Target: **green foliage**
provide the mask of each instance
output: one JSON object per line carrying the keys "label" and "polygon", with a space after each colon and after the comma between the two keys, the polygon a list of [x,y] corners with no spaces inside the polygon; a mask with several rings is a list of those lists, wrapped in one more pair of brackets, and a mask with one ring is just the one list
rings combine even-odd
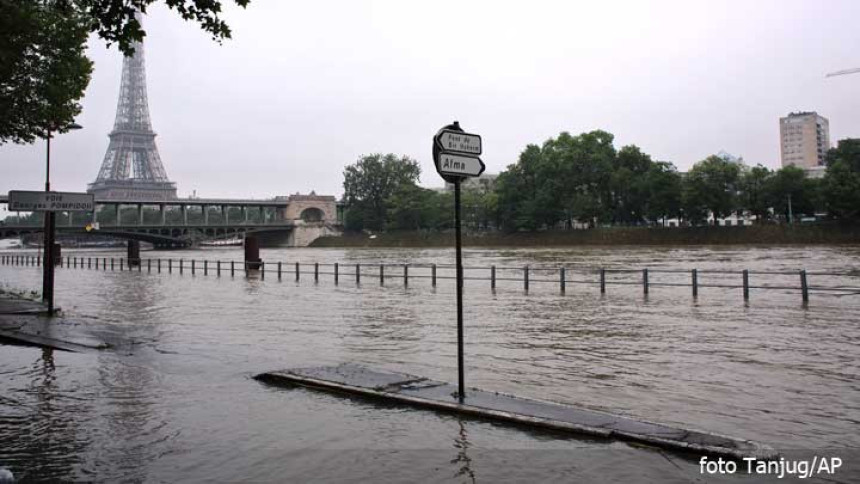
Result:
{"label": "green foliage", "polygon": [[354,164],[346,167],[344,171],[344,199],[347,205],[347,211],[345,215],[345,223],[348,229],[360,230],[364,229],[381,230],[385,229],[390,198],[403,187],[413,185],[419,180],[420,168],[416,161],[405,156],[372,154],[363,156]]}
{"label": "green foliage", "polygon": [[[80,101],[90,80],[92,63],[85,54],[88,33],[93,32],[110,44],[116,42],[123,53],[132,54],[134,41],[141,41],[146,34],[136,18],[136,11],[146,12],[148,6],[160,0],[0,0],[0,109],[0,142],[31,143],[51,132],[63,132],[81,111]],[[220,19],[221,5],[220,0],[163,0],[166,5],[177,12],[182,18],[196,22],[217,41],[230,37],[230,28]],[[233,0],[238,6],[245,7],[250,0]]]}
{"label": "green foliage", "polygon": [[694,165],[685,178],[683,189],[683,199],[684,211],[687,218],[694,223],[701,223],[710,211],[717,218],[723,218],[736,211],[739,187],[740,169],[738,165],[725,160],[717,156],[713,155]]}
{"label": "green foliage", "polygon": [[837,148],[831,149],[827,155],[827,170],[822,182],[822,197],[828,211],[834,217],[855,219],[860,218],[860,139],[846,139],[839,141]]}
{"label": "green foliage", "polygon": [[0,144],[10,141],[18,143],[32,143],[38,137],[44,137],[49,132],[63,131],[81,111],[80,100],[89,81],[93,63],[85,56],[88,21],[76,11],[60,2],[21,0],[0,0],[0,62]]}
{"label": "green foliage", "polygon": [[769,219],[769,210],[772,197],[770,192],[774,175],[772,171],[765,167],[759,165],[741,171],[740,186],[742,193],[740,203],[741,208],[749,211],[756,216],[758,221],[763,221]]}
{"label": "green foliage", "polygon": [[453,216],[453,196],[449,193],[441,193],[431,190],[422,188],[413,184],[400,186],[388,201],[388,227],[393,229],[404,230],[433,229],[443,229],[452,226]]}
{"label": "green foliage", "polygon": [[776,172],[769,183],[769,203],[776,213],[780,213],[789,221],[789,202],[791,207],[791,212],[796,216],[800,214],[807,214],[811,215],[815,213],[815,204],[818,181],[807,178],[803,169],[793,166],[786,166]]}
{"label": "green foliage", "polygon": [[[145,14],[148,7],[161,0],[68,0],[51,2],[70,6],[88,17],[90,31],[95,33],[110,44],[116,42],[120,50],[127,55],[133,52],[133,42],[143,40],[146,33],[135,17],[137,10]],[[162,0],[169,8],[176,11],[183,19],[195,22],[216,41],[231,38],[231,29],[220,17],[223,3],[219,0]],[[232,0],[236,5],[245,8],[251,0]]]}
{"label": "green foliage", "polygon": [[679,217],[681,212],[681,192],[682,178],[672,163],[662,162],[656,162],[651,165],[643,178],[639,178],[644,186],[644,214],[649,220],[655,220]]}

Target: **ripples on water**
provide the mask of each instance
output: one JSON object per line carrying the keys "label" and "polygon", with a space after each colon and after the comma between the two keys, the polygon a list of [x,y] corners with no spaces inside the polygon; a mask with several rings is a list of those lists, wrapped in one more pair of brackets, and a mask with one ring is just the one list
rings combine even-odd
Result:
{"label": "ripples on water", "polygon": [[[80,355],[0,345],[0,462],[29,477],[87,480],[373,480],[385,482],[476,479],[539,480],[585,478],[655,482],[697,479],[698,466],[687,460],[622,444],[576,439],[297,390],[269,388],[248,378],[255,373],[288,367],[353,362],[453,381],[456,374],[454,283],[445,278],[433,289],[428,279],[387,280],[383,288],[372,273],[377,263],[452,264],[453,250],[263,250],[263,259],[288,261],[281,282],[269,270],[265,280],[196,275],[129,273],[61,268],[57,274],[58,304],[79,321],[79,329],[116,345],[116,351]],[[466,281],[466,383],[481,388],[570,403],[759,440],[778,447],[860,447],[859,296],[814,296],[806,308],[796,291],[755,291],[745,305],[738,290],[703,288],[695,301],[687,288],[654,287],[646,298],[638,286],[609,286],[605,296],[593,285],[569,284],[565,295],[558,292],[557,273],[538,269],[565,264],[570,278],[595,280],[584,271],[598,267],[642,269],[860,271],[858,248],[694,249],[595,248],[570,250],[468,250],[467,267],[500,266],[499,277],[521,278],[520,266],[532,266],[531,291],[524,293],[521,281],[500,281],[494,292],[487,281]],[[316,284],[307,273],[297,283],[287,267],[296,262],[342,263],[338,286],[326,275]],[[39,268],[0,266],[0,282],[21,289],[40,289]],[[238,250],[147,252],[147,257],[240,259]],[[351,274],[355,263],[365,264],[368,272],[357,287]],[[688,275],[654,274],[651,282],[688,280]],[[488,271],[475,270],[466,274],[485,277]],[[718,282],[730,276],[702,275]],[[440,277],[454,272],[439,268]]]}

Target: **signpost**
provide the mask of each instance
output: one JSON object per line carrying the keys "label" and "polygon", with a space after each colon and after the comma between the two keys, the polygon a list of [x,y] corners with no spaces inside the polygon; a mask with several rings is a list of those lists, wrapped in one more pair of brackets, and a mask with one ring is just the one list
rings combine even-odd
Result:
{"label": "signpost", "polygon": [[45,242],[43,251],[45,259],[43,270],[43,299],[48,303],[48,314],[52,315],[54,311],[54,302],[53,298],[54,288],[54,212],[91,211],[95,210],[94,195],[85,193],[41,191],[9,191],[8,196],[8,207],[10,211],[46,212]]}
{"label": "signpost", "polygon": [[461,183],[464,178],[479,176],[485,169],[485,165],[478,157],[482,152],[482,141],[480,135],[465,133],[457,121],[444,127],[433,137],[433,157],[437,171],[443,179],[454,184],[455,196],[456,269],[457,305],[457,340],[458,362],[458,399],[460,403],[464,403],[465,395],[463,325],[463,277],[462,254],[461,221]]}
{"label": "signpost", "polygon": [[8,203],[10,211],[34,211],[38,212],[53,211],[90,211],[94,210],[94,195],[86,193],[64,192],[24,191],[10,191],[8,194]]}

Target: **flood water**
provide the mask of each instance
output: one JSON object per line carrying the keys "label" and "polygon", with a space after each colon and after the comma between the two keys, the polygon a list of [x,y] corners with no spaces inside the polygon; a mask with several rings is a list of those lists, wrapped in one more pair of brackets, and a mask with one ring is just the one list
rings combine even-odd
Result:
{"label": "flood water", "polygon": [[[263,249],[266,262],[284,261],[282,279],[268,265],[265,277],[222,274],[190,270],[156,273],[64,268],[57,270],[57,303],[80,332],[112,343],[114,350],[77,354],[0,344],[0,463],[26,479],[171,482],[229,481],[298,482],[544,482],[705,482],[695,458],[624,443],[573,437],[340,397],[303,389],[279,389],[250,379],[263,371],[348,362],[454,382],[457,376],[455,287],[446,265],[435,289],[428,278],[412,278],[404,286],[398,264],[412,264],[410,276],[430,274],[415,264],[453,264],[453,249]],[[688,287],[655,285],[644,296],[638,273],[612,274],[605,295],[596,284],[568,284],[564,294],[559,289],[557,266],[565,265],[569,279],[596,281],[593,268],[642,269],[752,270],[751,284],[799,285],[795,275],[763,276],[755,272],[809,270],[810,283],[860,287],[860,248],[613,248],[465,250],[468,280],[465,289],[466,378],[468,386],[577,405],[759,441],[780,449],[810,449],[822,453],[860,449],[860,294],[812,294],[805,306],[797,289],[753,290],[745,303],[740,289],[702,287],[694,299]],[[0,265],[0,281],[7,289],[41,290],[40,268]],[[146,258],[242,260],[239,248],[143,253]],[[339,285],[324,265],[318,283],[309,272],[313,262],[341,264]],[[688,283],[689,274],[651,273],[651,282]],[[124,253],[65,249],[63,256],[120,257]],[[704,274],[700,282],[741,284],[738,275]],[[486,279],[489,265],[501,266],[495,291]],[[377,268],[381,261],[392,276],[381,287]],[[521,266],[530,265],[530,288],[524,291]],[[358,285],[352,275],[357,262],[367,269]],[[855,277],[835,278],[814,273],[852,273]],[[300,261],[303,273],[296,282],[294,263]]]}

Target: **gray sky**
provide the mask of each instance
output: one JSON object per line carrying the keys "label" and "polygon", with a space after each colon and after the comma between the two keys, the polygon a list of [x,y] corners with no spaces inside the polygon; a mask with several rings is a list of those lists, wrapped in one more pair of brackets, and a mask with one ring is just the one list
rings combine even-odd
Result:
{"label": "gray sky", "polygon": [[[421,161],[423,186],[442,186],[431,162],[431,139],[436,130],[455,119],[468,131],[482,134],[487,172],[499,172],[515,160],[528,143],[540,143],[562,131],[608,130],[616,135],[616,147],[634,143],[658,160],[671,161],[682,170],[720,149],[772,168],[779,167],[778,118],[791,111],[813,110],[830,119],[831,140],[860,136],[860,74],[824,79],[827,72],[860,66],[860,1],[605,1],[304,1],[254,0],[247,10],[229,7],[224,15],[235,37],[219,46],[196,27],[159,5],[145,18],[149,105],[161,157],[181,195],[263,198],[313,189],[322,194],[341,195],[343,167],[372,152],[402,153]],[[92,38],[89,53],[96,66],[78,121],[86,129],[59,136],[52,144],[52,189],[81,192],[98,174],[114,118],[121,71],[121,56]],[[31,146],[0,146],[0,191],[43,188],[45,145],[41,141]]]}

